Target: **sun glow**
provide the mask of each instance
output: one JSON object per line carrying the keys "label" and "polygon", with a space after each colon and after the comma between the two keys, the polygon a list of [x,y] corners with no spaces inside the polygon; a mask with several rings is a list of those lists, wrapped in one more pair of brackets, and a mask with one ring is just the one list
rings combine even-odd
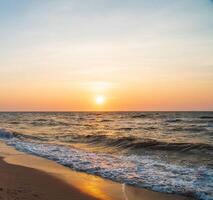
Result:
{"label": "sun glow", "polygon": [[96,96],[95,100],[96,104],[100,105],[104,104],[106,99],[105,96],[101,95],[97,96]]}

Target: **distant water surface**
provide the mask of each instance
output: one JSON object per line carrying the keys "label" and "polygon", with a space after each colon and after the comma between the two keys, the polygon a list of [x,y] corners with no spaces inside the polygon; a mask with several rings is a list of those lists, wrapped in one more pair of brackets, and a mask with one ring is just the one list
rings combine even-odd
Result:
{"label": "distant water surface", "polygon": [[198,198],[196,199],[208,200],[213,199],[213,112],[68,112],[66,113],[0,113],[0,139],[13,146],[18,150],[44,157],[55,161],[76,170],[101,176],[116,181],[163,192],[181,194]]}

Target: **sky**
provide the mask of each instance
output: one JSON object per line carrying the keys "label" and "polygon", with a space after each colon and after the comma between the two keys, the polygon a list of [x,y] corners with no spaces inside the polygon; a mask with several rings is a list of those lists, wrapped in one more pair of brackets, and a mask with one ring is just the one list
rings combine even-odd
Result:
{"label": "sky", "polygon": [[[117,111],[134,110],[138,111],[167,110],[213,110],[213,1],[208,0],[93,0],[6,0],[0,0],[0,111],[88,111],[92,110]],[[97,98],[101,97],[105,100],[101,104],[97,103]]]}

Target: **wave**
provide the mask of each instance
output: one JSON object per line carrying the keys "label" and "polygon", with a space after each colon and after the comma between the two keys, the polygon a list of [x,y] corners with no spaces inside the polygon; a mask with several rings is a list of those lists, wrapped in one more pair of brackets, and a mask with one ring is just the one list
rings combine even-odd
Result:
{"label": "wave", "polygon": [[127,127],[123,127],[121,128],[117,128],[114,130],[118,130],[123,131],[121,130],[126,131],[130,131],[134,129],[135,128]]}
{"label": "wave", "polygon": [[[141,155],[135,154],[114,154],[99,152],[90,152],[83,150],[74,148],[70,145],[66,146],[65,143],[59,145],[46,142],[44,137],[37,137],[30,135],[21,134],[10,130],[0,129],[0,138],[4,140],[9,145],[14,146],[17,150],[43,157],[57,162],[72,169],[96,175],[119,182],[147,188],[157,191],[162,192],[182,194],[188,196],[193,196],[201,200],[209,200],[213,196],[212,191],[212,181],[213,171],[212,166],[199,164],[200,165],[176,165],[162,160],[154,154],[145,154]],[[83,136],[66,134],[68,135],[58,136],[57,141],[64,140],[63,142],[84,142],[94,144],[99,144],[118,148],[134,150],[142,149],[174,151],[182,151],[186,152],[193,151],[197,153],[205,151],[212,151],[213,149],[212,145],[202,144],[180,143],[168,143],[160,141],[147,139],[139,139],[135,137],[124,137],[114,138],[104,135],[87,135]]]}
{"label": "wave", "polygon": [[180,152],[197,153],[202,153],[213,154],[213,146],[209,144],[201,143],[170,143],[156,140],[148,139],[141,139],[134,137],[126,137],[112,138],[105,135],[91,135],[81,136],[77,135],[73,136],[68,135],[66,136],[62,136],[57,139],[62,140],[64,141],[62,142],[76,142],[89,143],[101,145],[114,147],[123,149],[127,150],[138,150],[142,149],[153,150],[174,151]]}
{"label": "wave", "polygon": [[34,126],[67,126],[71,124],[65,122],[53,120],[51,119],[52,120],[41,119],[37,119],[39,120],[32,121],[30,124]]}
{"label": "wave", "polygon": [[65,146],[32,142],[25,142],[17,140],[9,140],[7,144],[14,146],[17,150],[22,151],[58,162],[58,163],[78,171],[82,171],[87,173],[96,175],[119,182],[146,188],[161,192],[173,193],[196,197],[201,200],[210,200],[213,195],[212,192],[212,180],[213,170],[207,166],[197,166],[186,167],[167,163],[150,156],[139,156],[134,155],[128,156],[121,156],[104,153],[100,153],[88,152],[70,147]]}
{"label": "wave", "polygon": [[181,131],[193,133],[202,132],[206,132],[208,127],[210,126],[208,124],[206,127],[200,126],[194,126],[188,127],[184,127],[178,126],[180,127],[177,126],[170,129],[170,131],[176,131],[180,132]]}
{"label": "wave", "polygon": [[134,118],[145,118],[149,115],[145,114],[135,114],[130,117]]}
{"label": "wave", "polygon": [[48,119],[40,118],[35,120],[37,121],[44,122],[48,121]]}
{"label": "wave", "polygon": [[[171,143],[157,140],[149,139],[140,139],[136,137],[122,137],[114,138],[104,135],[82,135],[72,134],[74,135],[69,135],[55,136],[56,139],[62,142],[71,143],[77,142],[80,143],[84,143],[93,144],[117,148],[118,149],[122,149],[131,151],[134,150],[152,150],[159,151],[157,150],[168,151],[172,151],[188,153],[204,154],[208,154],[213,155],[213,146],[209,144],[201,143],[174,143],[176,142]],[[9,131],[4,129],[0,129],[0,138],[6,139],[17,138],[24,140],[28,139],[33,140],[48,141],[48,138],[36,136],[22,134],[14,132]]]}
{"label": "wave", "polygon": [[10,139],[16,136],[13,134],[16,134],[12,132],[4,129],[0,129],[0,138],[5,139]]}
{"label": "wave", "polygon": [[200,119],[213,119],[213,116],[201,116]]}
{"label": "wave", "polygon": [[104,119],[100,120],[100,122],[113,122],[113,120],[109,119]]}
{"label": "wave", "polygon": [[9,123],[12,124],[16,124],[14,125],[19,124],[21,123],[17,121],[13,121]]}
{"label": "wave", "polygon": [[164,122],[173,123],[182,122],[182,120],[180,119],[169,119]]}
{"label": "wave", "polygon": [[44,137],[41,137],[29,135],[23,134],[8,130],[4,129],[0,129],[0,138],[3,139],[9,139],[16,138],[24,140],[29,139],[34,140],[47,141],[48,139]]}
{"label": "wave", "polygon": [[158,128],[153,126],[147,126],[149,127],[145,127],[142,129],[147,130],[156,130]]}

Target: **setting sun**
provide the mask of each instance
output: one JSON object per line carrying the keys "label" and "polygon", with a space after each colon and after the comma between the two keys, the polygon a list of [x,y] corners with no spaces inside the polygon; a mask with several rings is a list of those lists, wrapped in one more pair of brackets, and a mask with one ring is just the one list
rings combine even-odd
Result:
{"label": "setting sun", "polygon": [[97,96],[95,100],[96,104],[97,104],[101,105],[105,103],[105,96],[104,96],[101,95]]}

